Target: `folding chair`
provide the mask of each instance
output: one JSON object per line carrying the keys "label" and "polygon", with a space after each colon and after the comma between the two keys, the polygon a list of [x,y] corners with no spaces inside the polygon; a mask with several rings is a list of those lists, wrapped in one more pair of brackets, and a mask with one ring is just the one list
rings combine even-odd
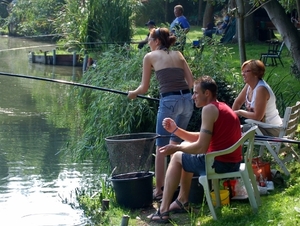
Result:
{"label": "folding chair", "polygon": [[[300,100],[295,105],[291,107],[287,107],[285,111],[284,117],[282,120],[282,126],[276,126],[258,121],[247,119],[245,121],[247,124],[256,125],[263,128],[279,128],[280,130],[278,138],[295,139],[295,133],[297,129],[299,121],[300,115]],[[285,165],[285,162],[295,159],[300,162],[300,158],[299,156],[290,143],[286,143],[266,141],[255,141],[254,145],[260,145],[261,147],[259,155],[262,156],[265,149],[263,148],[265,147],[279,165],[284,172],[285,175],[289,176],[290,174]],[[257,127],[256,131],[257,135],[263,135],[261,131]]]}
{"label": "folding chair", "polygon": [[[216,199],[216,203],[217,207],[221,206],[220,194],[219,183],[219,179],[235,178],[238,177],[242,179],[245,186],[252,209],[256,212],[261,204],[259,191],[257,186],[256,179],[253,172],[252,165],[252,158],[253,152],[255,131],[257,128],[257,126],[253,126],[246,132],[243,135],[235,144],[225,150],[215,151],[205,155],[206,175],[200,176],[199,178],[199,182],[203,187],[206,198],[209,208],[214,220],[217,220],[217,216],[213,205],[211,196],[210,195],[209,180],[212,180],[212,182]],[[216,171],[212,167],[213,163],[216,156],[224,155],[231,153],[237,149],[240,145],[246,145],[247,149],[244,156],[244,163],[241,163],[239,171],[219,174],[214,172]]]}
{"label": "folding chair", "polygon": [[279,41],[275,42],[270,42],[269,49],[267,53],[261,53],[260,61],[261,59],[266,66],[268,58],[270,58],[272,62],[271,66],[276,66],[278,65],[276,59],[278,59],[283,67],[285,67],[284,66],[281,60],[281,53],[284,46],[284,42],[281,43],[281,46]]}

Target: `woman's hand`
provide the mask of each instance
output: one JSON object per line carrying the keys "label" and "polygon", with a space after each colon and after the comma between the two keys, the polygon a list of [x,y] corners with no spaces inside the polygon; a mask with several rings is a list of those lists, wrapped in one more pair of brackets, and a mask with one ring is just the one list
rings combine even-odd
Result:
{"label": "woman's hand", "polygon": [[165,130],[166,130],[171,133],[177,129],[177,125],[173,119],[169,118],[165,118],[162,123],[163,126]]}
{"label": "woman's hand", "polygon": [[128,98],[131,99],[136,99],[137,97],[137,95],[135,91],[129,91],[128,94]]}

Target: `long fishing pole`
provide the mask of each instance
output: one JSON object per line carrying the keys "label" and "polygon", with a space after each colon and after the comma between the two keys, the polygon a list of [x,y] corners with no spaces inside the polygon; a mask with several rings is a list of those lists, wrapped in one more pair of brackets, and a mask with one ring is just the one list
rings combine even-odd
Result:
{"label": "long fishing pole", "polygon": [[[94,89],[104,91],[120,94],[124,95],[128,95],[128,93],[126,92],[121,91],[112,89],[105,88],[91,85],[73,82],[69,81],[53,79],[39,77],[29,76],[30,75],[14,74],[10,73],[0,72],[0,75],[15,77],[31,79],[45,81],[59,83],[67,85],[71,85],[81,87]],[[141,95],[138,95],[137,97],[154,101],[159,101],[159,99],[145,96]]]}

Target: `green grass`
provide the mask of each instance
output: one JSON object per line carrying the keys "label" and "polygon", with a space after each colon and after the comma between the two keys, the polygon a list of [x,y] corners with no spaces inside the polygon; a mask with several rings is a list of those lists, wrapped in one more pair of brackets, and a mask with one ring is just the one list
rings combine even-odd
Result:
{"label": "green grass", "polygon": [[[208,226],[240,226],[249,225],[253,226],[268,225],[273,225],[290,226],[299,225],[300,221],[300,176],[300,162],[292,162],[287,165],[291,173],[290,177],[282,176],[285,180],[285,185],[280,186],[275,184],[275,189],[269,192],[269,194],[260,196],[262,205],[259,208],[257,213],[253,212],[248,200],[239,200],[231,201],[230,205],[227,205],[217,209],[218,221],[213,220],[207,205],[192,205],[192,210],[190,213],[182,214],[171,214],[172,222],[166,225],[188,225],[193,226],[197,225]],[[101,204],[99,196],[94,196],[93,199],[89,199],[87,206],[91,206],[90,211],[92,211],[93,219],[97,219],[97,223],[92,225],[120,225],[123,215],[127,215],[130,217],[129,224],[131,226],[159,225],[148,220],[147,216],[153,213],[158,206],[158,204],[154,202],[152,208],[132,210],[119,207],[112,196],[111,198],[109,211],[101,211]]]}

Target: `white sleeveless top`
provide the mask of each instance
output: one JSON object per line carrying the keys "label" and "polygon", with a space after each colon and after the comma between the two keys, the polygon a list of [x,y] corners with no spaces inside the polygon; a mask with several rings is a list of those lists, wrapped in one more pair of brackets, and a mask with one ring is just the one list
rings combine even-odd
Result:
{"label": "white sleeveless top", "polygon": [[268,101],[267,102],[265,114],[265,123],[271,124],[274,125],[280,125],[282,124],[282,120],[279,115],[279,113],[276,106],[276,98],[272,90],[268,84],[263,80],[260,80],[254,89],[252,95],[252,100],[250,101],[248,97],[250,88],[249,85],[246,94],[245,106],[248,111],[251,111],[251,109],[254,109],[256,96],[257,88],[261,86],[264,86],[268,91],[270,96]]}

